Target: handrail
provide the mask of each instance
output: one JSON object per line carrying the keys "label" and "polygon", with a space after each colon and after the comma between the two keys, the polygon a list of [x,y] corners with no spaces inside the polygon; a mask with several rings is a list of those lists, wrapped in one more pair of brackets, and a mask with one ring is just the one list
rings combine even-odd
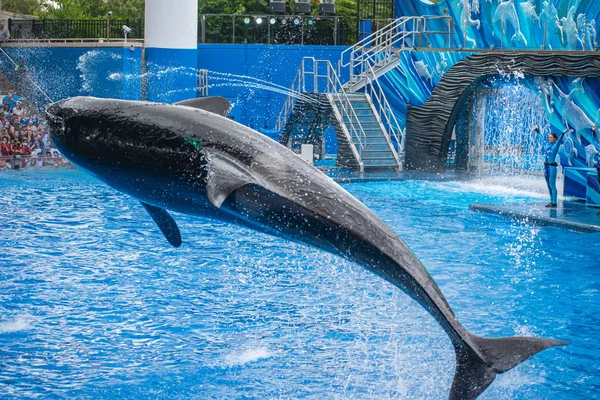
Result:
{"label": "handrail", "polygon": [[276,129],[280,131],[284,128],[286,124],[294,105],[296,101],[296,96],[294,96],[295,93],[299,93],[300,89],[304,87],[304,76],[303,72],[304,66],[304,58],[301,65],[298,69],[295,76],[291,86],[290,91],[286,99],[276,122]]}
{"label": "handrail", "polygon": [[[365,90],[369,90],[371,99],[376,100],[379,106],[375,108],[379,117],[380,123],[384,121],[388,128],[382,130],[399,165],[402,165],[401,155],[405,154],[405,135],[384,93],[372,67],[370,69],[371,74],[367,78],[369,84]],[[390,133],[395,140],[397,147],[395,150],[390,137]]]}
{"label": "handrail", "polygon": [[[326,92],[333,95],[340,103],[342,107],[340,111],[342,118],[348,118],[351,130],[350,134],[358,140],[360,147],[358,151],[360,155],[362,149],[364,149],[366,145],[366,134],[350,100],[334,68],[329,60],[315,60],[315,79],[322,78],[326,78],[327,80]],[[318,64],[325,64],[327,71],[326,75],[318,75]],[[358,129],[354,126],[358,124]],[[318,92],[318,87],[316,89]]]}
{"label": "handrail", "polygon": [[8,39],[3,43],[14,43],[16,44],[31,43],[85,43],[89,42],[94,43],[121,43],[129,45],[134,44],[144,43],[144,39],[130,38],[126,40],[123,38],[80,38],[75,37],[71,38],[53,38],[33,39],[35,38],[27,39]]}
{"label": "handrail", "polygon": [[[349,143],[360,164],[362,164],[361,157],[361,152],[366,146],[366,134],[349,98],[348,94],[334,68],[329,60],[317,60],[313,57],[304,57],[294,79],[290,89],[291,91],[286,99],[278,117],[276,125],[277,130],[282,130],[286,124],[296,101],[295,93],[307,91],[306,84],[311,82],[308,80],[312,78],[312,91],[315,93],[326,93],[332,96],[339,102],[340,106],[338,110],[342,119],[347,118],[349,124],[342,124],[341,128],[344,130],[350,140]],[[324,74],[319,73],[319,66],[325,65],[326,70]],[[324,90],[321,90],[321,80],[325,78],[325,85]],[[356,138],[358,143],[357,147],[351,139]],[[307,64],[312,66],[311,70],[307,69]]]}
{"label": "handrail", "polygon": [[[33,80],[29,75],[28,75],[30,82],[42,95],[46,97],[46,98],[50,103],[54,103],[54,100],[47,95],[44,90],[41,89]],[[15,67],[18,65],[5,51],[5,50],[0,47],[0,52],[2,52],[12,63]]]}
{"label": "handrail", "polygon": [[[417,44],[418,37],[418,47],[423,46],[423,35],[427,44],[429,34],[453,35],[453,23],[450,16],[413,16],[398,18],[341,53],[341,67],[350,67],[350,83],[354,84],[366,78],[369,66],[376,66],[379,70],[399,58],[398,51],[412,50]],[[429,21],[441,19],[448,21],[448,23],[444,22],[444,27],[448,26],[449,30],[439,31],[429,31],[427,27]],[[410,47],[406,47],[406,39],[412,35],[412,42]]]}
{"label": "handrail", "polygon": [[197,96],[200,97],[204,97],[208,96],[209,83],[208,78],[208,70],[206,69],[198,69],[198,75]]}

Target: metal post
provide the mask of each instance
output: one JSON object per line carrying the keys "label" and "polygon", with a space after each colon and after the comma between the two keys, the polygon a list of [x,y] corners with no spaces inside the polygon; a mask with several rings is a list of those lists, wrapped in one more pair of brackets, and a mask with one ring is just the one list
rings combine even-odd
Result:
{"label": "metal post", "polygon": [[544,24],[543,37],[543,41],[542,50],[545,50],[546,40],[547,25],[547,21],[545,21]]}
{"label": "metal post", "polygon": [[316,60],[313,59],[313,89],[314,93],[318,93],[318,85],[317,68],[318,68]]}
{"label": "metal post", "polygon": [[111,19],[109,15],[107,18],[106,32],[107,34],[107,39],[110,39],[110,23]]}
{"label": "metal post", "polygon": [[334,39],[334,46],[338,45],[337,44],[338,26],[338,18],[336,15],[334,18],[334,35],[333,33]]}
{"label": "metal post", "polygon": [[201,43],[206,43],[206,21],[206,16],[203,14],[201,17]]}
{"label": "metal post", "polygon": [[235,15],[233,15],[232,18],[232,43],[235,44]]}
{"label": "metal post", "polygon": [[584,30],[583,46],[583,50],[586,51],[587,49],[587,18],[588,17],[584,16],[584,24],[583,22]]}
{"label": "metal post", "polygon": [[146,72],[145,51],[145,43],[142,48],[141,61],[142,74],[141,93],[141,99],[142,101],[146,101],[147,97],[147,76]]}
{"label": "metal post", "polygon": [[302,19],[301,24],[301,45],[305,44],[304,43],[304,19]]}
{"label": "metal post", "polygon": [[501,50],[503,49],[503,45],[505,33],[505,25],[504,21],[502,21],[501,26],[502,33],[501,40]]}
{"label": "metal post", "polygon": [[425,35],[425,48],[429,47],[428,46],[428,20],[426,17],[422,17],[424,18],[424,30],[423,34]]}
{"label": "metal post", "polygon": [[270,44],[270,30],[271,32],[270,28],[271,24],[270,23],[270,19],[269,17],[265,17],[268,29],[268,44]]}

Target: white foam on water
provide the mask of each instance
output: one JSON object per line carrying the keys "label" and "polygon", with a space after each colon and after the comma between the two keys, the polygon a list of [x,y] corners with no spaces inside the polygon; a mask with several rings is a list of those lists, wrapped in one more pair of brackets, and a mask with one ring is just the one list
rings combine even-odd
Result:
{"label": "white foam on water", "polygon": [[[452,191],[482,193],[480,194],[515,197],[516,196],[523,196],[544,199],[548,196],[545,180],[542,176],[527,177],[521,176],[496,176],[477,179],[470,181],[465,181],[453,182],[453,188],[448,188]],[[557,181],[557,186],[562,186],[562,181]]]}
{"label": "white foam on water", "polygon": [[225,363],[229,366],[238,366],[257,361],[258,360],[272,357],[274,353],[263,347],[256,348],[249,348],[242,351],[238,352],[228,355],[225,359]]}
{"label": "white foam on water", "polygon": [[32,328],[32,325],[30,320],[23,317],[20,317],[12,321],[6,322],[0,322],[0,334],[11,333],[28,330]]}

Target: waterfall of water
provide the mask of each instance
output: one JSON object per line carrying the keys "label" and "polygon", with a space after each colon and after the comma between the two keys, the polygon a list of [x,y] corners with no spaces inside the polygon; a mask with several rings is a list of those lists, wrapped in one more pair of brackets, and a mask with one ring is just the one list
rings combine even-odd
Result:
{"label": "waterfall of water", "polygon": [[540,99],[538,95],[526,85],[523,79],[496,79],[492,87],[480,87],[475,92],[472,120],[474,121],[471,141],[470,168],[480,173],[500,175],[522,175],[540,171],[543,164],[543,138],[532,130],[535,125],[539,126],[542,132],[550,132],[550,122]]}

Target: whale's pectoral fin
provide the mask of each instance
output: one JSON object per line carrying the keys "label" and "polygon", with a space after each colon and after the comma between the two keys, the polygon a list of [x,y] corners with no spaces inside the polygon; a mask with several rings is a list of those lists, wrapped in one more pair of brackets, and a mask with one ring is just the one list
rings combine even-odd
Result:
{"label": "whale's pectoral fin", "polygon": [[215,96],[211,97],[189,99],[175,103],[175,105],[185,106],[200,109],[214,113],[223,116],[227,116],[232,107],[230,103],[226,98]]}
{"label": "whale's pectoral fin", "polygon": [[170,244],[175,247],[180,247],[182,243],[181,235],[178,227],[173,217],[169,214],[167,210],[142,202],[141,203],[157,225]]}
{"label": "whale's pectoral fin", "polygon": [[205,148],[204,152],[209,160],[209,168],[206,186],[208,200],[216,207],[220,208],[222,204],[232,192],[249,183],[257,183],[256,180],[245,165],[227,154],[215,149]]}

